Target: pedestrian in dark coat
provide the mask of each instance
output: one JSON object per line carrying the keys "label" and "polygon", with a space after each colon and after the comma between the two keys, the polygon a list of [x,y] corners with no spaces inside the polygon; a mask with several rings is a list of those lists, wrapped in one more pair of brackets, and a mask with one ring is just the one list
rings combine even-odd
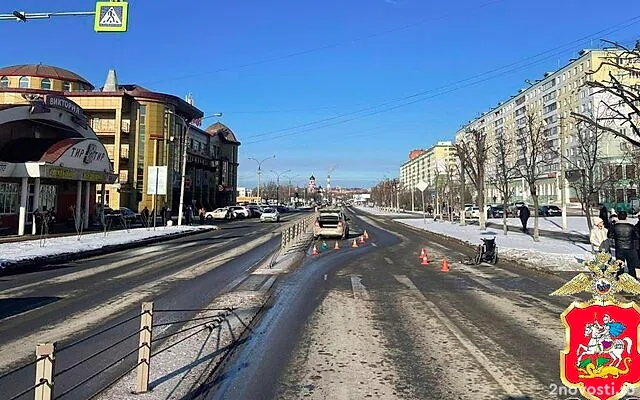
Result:
{"label": "pedestrian in dark coat", "polygon": [[161,209],[162,226],[166,226],[167,213],[167,209],[166,206],[163,206]]}
{"label": "pedestrian in dark coat", "polygon": [[627,213],[621,210],[618,214],[618,222],[614,224],[608,232],[608,237],[614,241],[615,253],[616,259],[626,262],[628,272],[631,276],[636,277],[636,269],[640,263],[638,252],[638,246],[640,239],[637,228],[629,222],[627,220]]}
{"label": "pedestrian in dark coat", "polygon": [[149,209],[145,206],[141,213],[145,226],[148,226],[149,224]]}
{"label": "pedestrian in dark coat", "polygon": [[528,233],[527,227],[527,223],[530,216],[530,212],[528,207],[524,204],[520,209],[519,215],[520,221],[521,219],[523,233]]}
{"label": "pedestrian in dark coat", "polygon": [[611,226],[609,218],[609,213],[606,206],[604,205],[600,208],[599,214],[599,218],[602,219],[604,226],[607,230],[611,228]]}

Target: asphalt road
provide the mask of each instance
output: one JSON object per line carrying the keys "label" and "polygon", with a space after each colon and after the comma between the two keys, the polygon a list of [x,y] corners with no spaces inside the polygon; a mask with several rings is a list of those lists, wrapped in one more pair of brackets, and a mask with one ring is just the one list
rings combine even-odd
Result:
{"label": "asphalt road", "polygon": [[[460,262],[472,255],[470,249],[457,243],[400,225],[387,219],[354,211],[352,218],[359,231],[366,228],[370,236],[368,242],[354,250],[343,242],[341,251],[328,250],[315,257],[308,257],[302,266],[279,283],[271,304],[244,344],[238,348],[217,377],[208,399],[323,399],[330,398],[351,399],[370,398],[397,399],[564,399],[581,397],[563,391],[559,376],[559,353],[564,344],[564,330],[558,317],[573,299],[548,297],[550,293],[575,275],[570,273],[546,274],[507,264],[468,266]],[[418,254],[422,247],[427,248],[432,261],[430,266],[419,265]],[[441,262],[446,255],[450,272],[441,272]]]}
{"label": "asphalt road", "polygon": [[[274,232],[281,228],[284,222],[296,218],[298,214],[289,214],[278,224],[260,224],[257,219],[239,220],[221,224],[221,230],[208,232],[144,247],[76,261],[67,265],[53,265],[42,271],[0,277],[0,374],[33,360],[36,343],[57,341],[56,370],[56,398],[73,399],[87,398],[123,372],[136,361],[134,354],[67,393],[77,383],[92,376],[111,363],[137,348],[137,338],[134,334],[139,328],[140,302],[153,300],[155,310],[191,310],[201,308],[217,295],[230,289],[242,279],[252,267],[279,246],[279,238]],[[34,368],[30,367],[0,380],[0,398],[7,398],[34,384]],[[154,324],[187,319],[193,315],[195,311],[173,312],[158,312],[154,312]],[[78,362],[129,335],[132,337],[88,362],[72,367]],[[178,330],[179,324],[154,330],[155,337]],[[118,327],[74,345],[69,345],[91,336],[110,326],[131,319]],[[33,398],[32,392],[20,399]]]}

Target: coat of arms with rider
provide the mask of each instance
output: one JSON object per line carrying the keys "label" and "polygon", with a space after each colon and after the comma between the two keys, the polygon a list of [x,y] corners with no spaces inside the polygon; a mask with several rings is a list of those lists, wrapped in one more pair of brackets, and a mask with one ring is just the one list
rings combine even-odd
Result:
{"label": "coat of arms with rider", "polygon": [[633,388],[640,387],[640,349],[639,345],[640,309],[634,302],[624,302],[617,298],[617,294],[624,291],[633,294],[640,294],[640,284],[636,279],[625,273],[620,273],[622,265],[606,253],[600,253],[592,260],[584,263],[589,272],[581,273],[551,295],[573,295],[580,292],[587,292],[593,297],[585,302],[574,302],[562,313],[561,318],[566,330],[565,347],[561,352],[560,363],[560,372],[562,383],[571,388],[578,388],[585,398],[595,400],[617,400],[630,393]]}

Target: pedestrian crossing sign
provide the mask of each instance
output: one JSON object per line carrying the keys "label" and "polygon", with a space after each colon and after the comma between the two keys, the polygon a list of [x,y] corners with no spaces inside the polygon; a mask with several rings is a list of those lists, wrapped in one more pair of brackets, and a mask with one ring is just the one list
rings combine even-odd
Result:
{"label": "pedestrian crossing sign", "polygon": [[128,7],[128,3],[124,1],[98,1],[96,4],[94,27],[95,32],[127,32]]}

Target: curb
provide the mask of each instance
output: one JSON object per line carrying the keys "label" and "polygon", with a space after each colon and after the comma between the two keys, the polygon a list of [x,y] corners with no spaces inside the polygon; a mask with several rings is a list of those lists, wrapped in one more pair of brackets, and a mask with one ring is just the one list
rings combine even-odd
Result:
{"label": "curb", "polygon": [[[213,231],[216,228],[211,228],[192,230],[194,231],[179,232],[135,241],[123,244],[115,245],[109,245],[96,249],[71,253],[67,253],[53,256],[38,257],[21,261],[11,262],[0,266],[0,276],[5,275],[17,274],[37,270],[44,266],[54,263],[62,263],[90,257],[102,255],[118,251],[126,250],[141,247],[146,245],[159,243],[175,239]],[[14,271],[19,268],[21,271]]]}

